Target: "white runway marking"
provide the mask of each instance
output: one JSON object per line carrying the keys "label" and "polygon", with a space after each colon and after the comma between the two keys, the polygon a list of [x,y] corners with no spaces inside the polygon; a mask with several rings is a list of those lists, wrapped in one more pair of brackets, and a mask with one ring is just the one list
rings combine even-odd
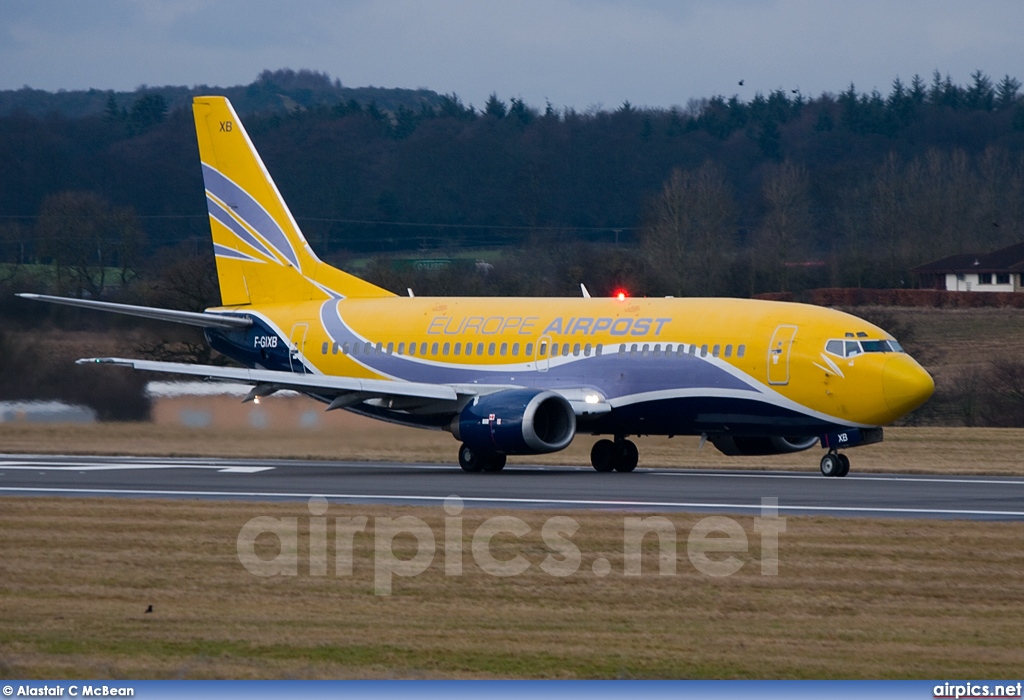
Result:
{"label": "white runway marking", "polygon": [[[884,475],[855,474],[848,477],[845,481],[867,481],[945,483],[1004,485],[1024,486],[1024,479],[1000,479],[979,477],[977,478],[894,475],[890,476]],[[688,477],[754,478],[773,479],[813,479],[827,478],[817,473],[784,474],[772,473],[722,473],[707,471],[694,472],[686,471],[653,470],[646,473],[659,476]],[[832,480],[840,484],[844,479]]]}
{"label": "white runway marking", "polygon": [[271,466],[225,466],[221,464],[161,463],[81,464],[69,466],[58,463],[26,462],[0,462],[0,470],[23,471],[37,471],[41,474],[47,471],[82,472],[103,471],[122,471],[168,469],[196,469],[215,470],[222,473],[256,473],[276,469]]}
{"label": "white runway marking", "polygon": [[[41,493],[135,496],[276,498],[304,499],[316,496],[340,500],[355,501],[443,503],[448,496],[417,496],[401,495],[280,492],[208,491],[125,489],[38,488],[26,487],[0,487],[0,492]],[[680,508],[725,509],[761,512],[761,504],[740,504],[713,502],[684,502],[662,501],[553,499],[527,498],[461,497],[465,503],[489,504],[495,506],[500,504],[616,508]],[[1024,518],[1024,511],[971,510],[916,508],[784,505],[780,502],[778,509],[785,512],[871,514],[953,516],[971,516]]]}

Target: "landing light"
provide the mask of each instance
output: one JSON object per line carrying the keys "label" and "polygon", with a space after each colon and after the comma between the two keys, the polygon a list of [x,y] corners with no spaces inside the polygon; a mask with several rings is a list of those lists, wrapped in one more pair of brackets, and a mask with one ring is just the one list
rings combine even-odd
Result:
{"label": "landing light", "polygon": [[595,404],[599,403],[600,399],[599,395],[593,394],[588,394],[583,398],[587,404]]}
{"label": "landing light", "polygon": [[260,398],[261,397],[257,396],[253,398],[253,403],[257,405],[260,403]]}

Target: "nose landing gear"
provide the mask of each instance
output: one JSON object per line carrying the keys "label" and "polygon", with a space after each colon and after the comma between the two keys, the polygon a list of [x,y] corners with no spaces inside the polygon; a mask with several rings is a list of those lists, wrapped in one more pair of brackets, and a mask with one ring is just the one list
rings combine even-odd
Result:
{"label": "nose landing gear", "polygon": [[845,455],[833,450],[828,452],[821,460],[820,465],[821,474],[827,477],[844,477],[849,473],[850,467],[850,459]]}

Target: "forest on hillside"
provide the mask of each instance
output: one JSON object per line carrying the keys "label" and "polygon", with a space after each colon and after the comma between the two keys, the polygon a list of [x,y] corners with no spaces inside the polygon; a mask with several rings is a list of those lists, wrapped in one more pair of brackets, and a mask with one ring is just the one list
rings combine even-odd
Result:
{"label": "forest on hillside", "polygon": [[[323,73],[266,70],[252,85],[233,88],[141,88],[134,94],[54,93],[48,101],[31,91],[21,96],[48,104],[45,114],[18,104],[16,90],[0,94],[0,283],[30,284],[77,295],[118,296],[132,283],[152,281],[172,269],[211,269],[208,226],[189,98],[200,91],[233,95],[247,129],[310,242],[322,257],[343,266],[371,259],[363,274],[398,291],[414,285],[418,293],[575,294],[581,281],[600,294],[624,284],[640,295],[749,295],[826,286],[913,287],[912,266],[953,253],[990,250],[1024,239],[1024,103],[1016,77],[993,78],[978,70],[964,86],[937,72],[930,79],[894,80],[888,94],[854,87],[813,97],[780,89],[745,100],[722,96],[690,100],[684,108],[647,108],[625,103],[610,110],[539,107],[494,95],[480,108],[426,90],[351,94]],[[424,271],[394,263],[394,258],[455,260],[440,270]],[[52,272],[30,279],[24,275],[43,264]],[[203,299],[173,300],[173,304],[200,305]]]}

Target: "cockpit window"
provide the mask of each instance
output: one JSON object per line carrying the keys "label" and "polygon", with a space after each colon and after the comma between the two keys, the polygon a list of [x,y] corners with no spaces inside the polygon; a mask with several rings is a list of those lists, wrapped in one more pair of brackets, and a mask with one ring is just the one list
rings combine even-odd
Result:
{"label": "cockpit window", "polygon": [[878,353],[891,352],[904,353],[903,349],[896,340],[865,340],[855,341],[847,338],[843,340],[835,339],[827,341],[825,351],[840,357],[853,357],[862,353]]}

